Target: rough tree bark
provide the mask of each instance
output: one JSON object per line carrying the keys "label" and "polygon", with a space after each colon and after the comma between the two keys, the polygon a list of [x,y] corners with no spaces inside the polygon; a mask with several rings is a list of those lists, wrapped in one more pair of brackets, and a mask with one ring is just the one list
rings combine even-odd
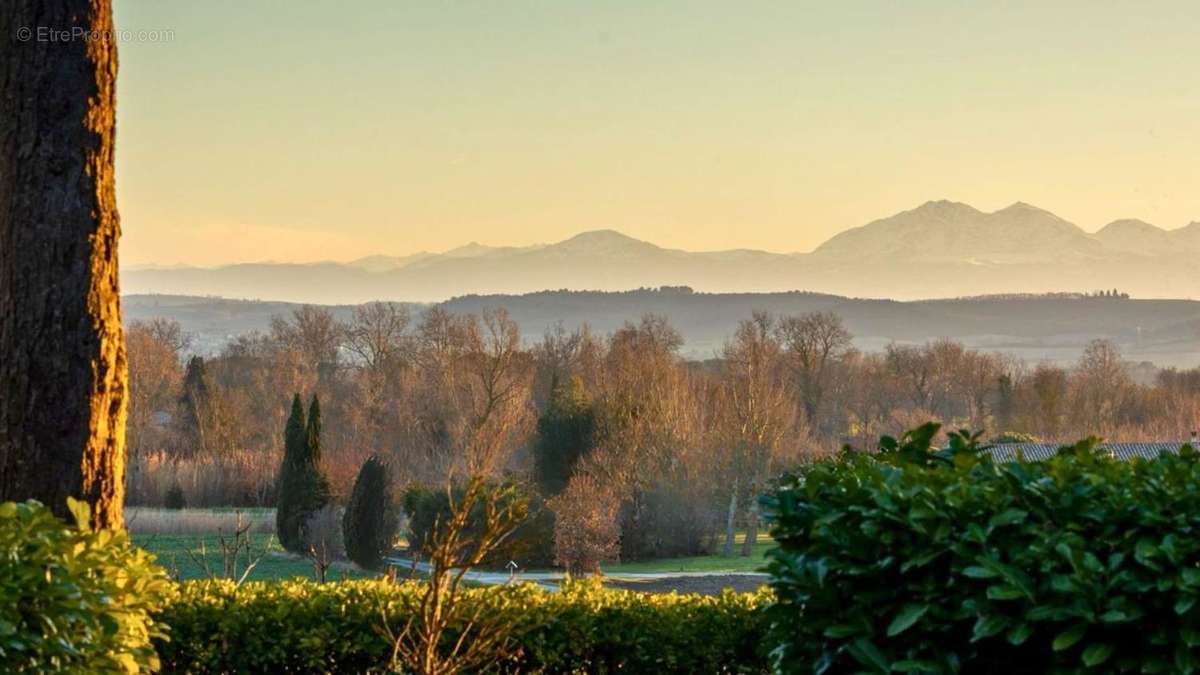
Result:
{"label": "rough tree bark", "polygon": [[118,289],[117,245],[119,228],[114,186],[114,138],[117,61],[110,0],[3,0],[0,4],[0,500],[36,498],[65,517],[68,495],[90,502],[95,526],[122,527],[127,378]]}

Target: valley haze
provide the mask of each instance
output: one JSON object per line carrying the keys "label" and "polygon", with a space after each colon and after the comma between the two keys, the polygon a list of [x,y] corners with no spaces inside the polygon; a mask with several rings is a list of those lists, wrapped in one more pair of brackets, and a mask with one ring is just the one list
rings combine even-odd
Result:
{"label": "valley haze", "polygon": [[[440,304],[453,313],[478,313],[486,308],[506,308],[529,343],[559,326],[572,331],[586,324],[603,336],[648,312],[665,316],[684,338],[683,355],[701,360],[715,357],[740,321],[760,309],[780,315],[829,310],[841,316],[860,350],[876,351],[893,342],[915,344],[938,338],[956,339],[969,347],[1012,354],[1029,362],[1049,361],[1065,364],[1075,361],[1091,339],[1111,339],[1130,362],[1149,362],[1159,367],[1192,367],[1200,365],[1200,301],[1084,297],[1067,294],[1039,296],[1005,296],[900,302],[801,292],[708,294],[672,288],[621,292],[546,291],[520,295],[467,295]],[[130,295],[123,300],[126,321],[164,317],[179,321],[182,329],[195,337],[194,351],[213,355],[234,338],[253,331],[267,332],[272,316],[289,316],[300,304],[188,296]],[[356,308],[350,305],[329,306],[335,318],[349,322]],[[409,304],[414,316],[430,305]]]}

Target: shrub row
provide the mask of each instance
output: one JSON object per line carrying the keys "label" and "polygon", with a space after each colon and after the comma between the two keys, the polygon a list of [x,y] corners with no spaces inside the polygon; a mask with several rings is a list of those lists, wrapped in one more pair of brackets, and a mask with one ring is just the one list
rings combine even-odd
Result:
{"label": "shrub row", "polygon": [[1200,667],[1200,457],[1190,447],[1152,461],[1120,462],[1097,451],[1094,439],[1064,449],[1051,461],[994,463],[966,433],[953,434],[947,451],[930,450],[938,426],[929,424],[897,440],[884,438],[879,455],[847,453],[786,480],[776,494],[763,499],[779,546],[769,563],[778,602],[770,609],[778,668],[784,672],[1077,672],[1090,668],[1106,672],[1193,672]]}
{"label": "shrub row", "polygon": [[[502,622],[511,632],[510,656],[499,669],[504,672],[673,673],[765,672],[767,659],[762,647],[765,624],[763,611],[769,594],[727,594],[717,597],[642,594],[600,588],[592,581],[570,581],[557,593],[527,585],[467,590],[466,602],[482,604],[484,620]],[[420,591],[416,583],[395,584],[384,581],[345,581],[326,585],[299,580],[280,582],[255,582],[236,587],[228,581],[183,582],[158,619],[170,626],[170,639],[156,644],[166,672],[187,673],[266,672],[377,672],[387,664],[393,648],[383,629],[385,617],[394,633],[404,626],[404,599]]]}

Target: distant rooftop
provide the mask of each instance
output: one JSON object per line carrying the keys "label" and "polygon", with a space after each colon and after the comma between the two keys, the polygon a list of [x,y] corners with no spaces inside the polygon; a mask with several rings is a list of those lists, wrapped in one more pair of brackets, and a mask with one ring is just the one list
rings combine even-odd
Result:
{"label": "distant rooftop", "polygon": [[[1187,445],[1188,441],[1171,441],[1173,442],[1109,443],[1100,443],[1099,449],[1111,452],[1117,459],[1128,460],[1139,457],[1152,460],[1164,453],[1177,453],[1182,446]],[[1048,459],[1056,455],[1062,445],[1045,443],[1004,443],[991,446],[988,451],[996,461],[1011,461],[1017,459],[1018,455],[1023,456],[1025,460],[1039,461]]]}

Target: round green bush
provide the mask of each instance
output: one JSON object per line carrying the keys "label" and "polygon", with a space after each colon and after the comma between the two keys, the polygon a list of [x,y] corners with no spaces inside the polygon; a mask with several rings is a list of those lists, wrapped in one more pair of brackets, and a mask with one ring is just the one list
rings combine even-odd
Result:
{"label": "round green bush", "polygon": [[[553,547],[554,515],[542,497],[518,485],[504,484],[510,498],[523,501],[525,515],[515,529],[481,565],[486,568],[503,569],[508,561],[516,561],[522,568],[547,567],[554,565]],[[403,494],[402,503],[408,526],[407,537],[411,547],[421,554],[428,554],[428,545],[436,522],[444,522],[451,514],[451,500],[445,489],[431,489],[419,483],[411,483]],[[472,514],[468,533],[475,531],[481,514]],[[461,493],[461,487],[455,487],[456,499]]]}
{"label": "round green bush", "polygon": [[87,504],[71,500],[71,509],[77,521],[75,526],[68,526],[37,501],[0,503],[0,670],[7,673],[75,672],[82,673],[134,673],[158,669],[159,661],[151,640],[165,638],[165,627],[154,618],[173,589],[163,570],[153,563],[153,556],[132,545],[124,532],[90,529]]}
{"label": "round green bush", "polygon": [[164,507],[168,509],[180,510],[186,507],[186,498],[182,488],[178,483],[174,483],[167,491],[164,498]]}

